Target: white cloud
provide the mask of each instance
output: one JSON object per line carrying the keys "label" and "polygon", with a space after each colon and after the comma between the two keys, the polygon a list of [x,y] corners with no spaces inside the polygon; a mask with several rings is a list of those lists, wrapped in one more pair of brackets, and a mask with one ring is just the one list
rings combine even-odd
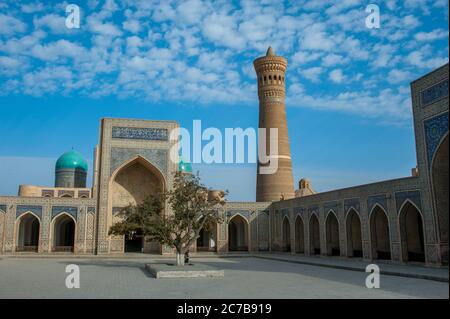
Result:
{"label": "white cloud", "polygon": [[430,32],[419,32],[414,35],[416,36],[414,36],[417,41],[432,41],[440,39],[447,38],[448,40],[449,34],[448,29],[447,31],[442,29],[436,29]]}
{"label": "white cloud", "polygon": [[303,49],[318,50],[329,51],[333,48],[335,44],[332,38],[334,38],[325,31],[327,27],[323,24],[317,23],[311,26],[307,27],[304,31],[302,39],[300,41],[300,47]]}
{"label": "white cloud", "polygon": [[27,27],[25,23],[24,23],[20,20],[14,17],[13,17],[0,13],[0,34],[7,35],[11,35],[17,33],[22,33],[26,31]]}
{"label": "white cloud", "polygon": [[345,77],[341,69],[333,69],[329,74],[329,79],[334,82],[337,83],[341,83],[344,81]]}
{"label": "white cloud", "polygon": [[318,60],[323,54],[319,52],[318,52],[298,51],[300,52],[297,52],[292,56],[290,60],[293,66],[294,65],[303,65],[308,63],[314,61]]}
{"label": "white cloud", "polygon": [[333,66],[346,63],[348,62],[348,59],[341,55],[340,55],[332,53],[327,55],[322,59],[322,65],[325,67]]}
{"label": "white cloud", "polygon": [[[210,2],[198,0],[183,1],[104,1],[90,0],[82,11],[81,30],[70,30],[65,27],[64,2],[52,7],[33,2],[33,6],[7,5],[9,15],[0,13],[0,73],[11,78],[0,80],[0,91],[35,95],[40,91],[55,94],[70,94],[94,97],[111,96],[148,99],[155,102],[176,101],[191,103],[256,103],[257,90],[252,60],[264,54],[269,45],[288,59],[288,96],[300,96],[305,103],[321,109],[354,112],[346,103],[365,104],[363,114],[375,114],[368,105],[370,100],[380,103],[375,96],[367,96],[359,91],[381,92],[389,88],[394,96],[398,85],[404,85],[425,71],[444,64],[448,59],[447,46],[437,39],[446,39],[446,26],[436,25],[433,30],[425,29],[423,10],[442,10],[442,3],[408,2],[406,6],[400,1],[388,0],[382,15],[382,29],[368,30],[364,27],[365,10],[360,1],[348,0],[327,2],[316,0],[307,1],[283,2],[249,0],[238,3],[223,1]],[[314,85],[326,78],[330,83],[345,83],[345,86],[328,86]],[[64,76],[60,78],[55,71],[61,71]],[[339,95],[343,87],[351,88]],[[23,36],[27,29],[33,31]]]}
{"label": "white cloud", "polygon": [[402,83],[408,81],[412,80],[412,76],[411,72],[397,69],[392,69],[388,74],[388,75],[387,79],[389,83],[394,84]]}
{"label": "white cloud", "polygon": [[86,51],[84,47],[66,40],[58,40],[58,41],[51,43],[47,45],[43,45],[37,44],[31,49],[30,54],[35,57],[45,61],[52,61],[56,60],[61,57],[66,57],[74,59],[81,59],[85,58]]}
{"label": "white cloud", "polygon": [[40,12],[44,10],[45,10],[45,6],[41,3],[37,2],[38,3],[22,4],[21,7],[22,12],[27,13],[31,13]]}
{"label": "white cloud", "polygon": [[203,26],[203,33],[207,39],[208,39],[219,45],[235,49],[243,49],[246,43],[237,30],[237,24],[234,18],[230,16],[219,14],[214,13],[205,19]]}
{"label": "white cloud", "polygon": [[323,68],[319,67],[313,67],[308,69],[302,70],[299,71],[301,75],[308,79],[314,83],[318,83],[320,81],[319,78],[320,74],[323,72]]}

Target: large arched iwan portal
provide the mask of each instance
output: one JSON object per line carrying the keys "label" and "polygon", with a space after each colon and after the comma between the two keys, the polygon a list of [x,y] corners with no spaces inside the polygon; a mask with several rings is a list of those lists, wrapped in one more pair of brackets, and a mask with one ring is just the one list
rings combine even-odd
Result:
{"label": "large arched iwan portal", "polygon": [[434,199],[434,204],[439,227],[439,234],[441,254],[441,260],[444,265],[448,265],[449,261],[448,250],[449,238],[448,234],[449,224],[449,136],[448,133],[442,140],[433,158],[431,167],[432,183],[432,187]]}
{"label": "large arched iwan portal", "polygon": [[[136,205],[141,203],[150,196],[164,191],[166,186],[165,179],[161,171],[147,160],[141,156],[137,156],[122,165],[112,174],[110,188],[110,194],[111,212],[113,207],[118,209],[131,205]],[[139,233],[124,237],[124,248],[125,252],[144,252],[144,243],[143,236]],[[155,242],[145,243],[147,252],[159,252],[159,245]],[[113,221],[115,220],[114,216]]]}

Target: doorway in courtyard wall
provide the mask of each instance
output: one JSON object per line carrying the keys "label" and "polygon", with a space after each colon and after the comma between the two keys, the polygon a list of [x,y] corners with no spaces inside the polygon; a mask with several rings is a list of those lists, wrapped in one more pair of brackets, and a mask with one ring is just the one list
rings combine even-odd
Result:
{"label": "doorway in courtyard wall", "polygon": [[129,252],[139,253],[143,252],[144,245],[142,232],[143,231],[139,230],[131,234],[125,236],[125,241],[124,250],[126,253]]}
{"label": "doorway in courtyard wall", "polygon": [[448,134],[443,138],[438,147],[432,160],[431,173],[435,212],[437,216],[439,236],[441,260],[444,265],[449,265],[449,237],[448,233],[449,227],[449,135]]}
{"label": "doorway in courtyard wall", "polygon": [[291,248],[290,231],[290,224],[288,216],[283,219],[283,245],[282,250],[285,252],[291,252]]}
{"label": "doorway in courtyard wall", "polygon": [[387,215],[385,211],[379,205],[375,205],[370,215],[370,227],[371,237],[372,259],[377,259],[390,260],[391,256],[389,226]]}
{"label": "doorway in courtyard wall", "polygon": [[347,245],[347,257],[363,257],[362,245],[361,224],[359,216],[355,210],[352,207],[347,214],[346,223]]}
{"label": "doorway in courtyard wall", "polygon": [[248,223],[243,217],[239,215],[235,215],[230,221],[228,226],[229,246],[229,251],[248,251],[249,247],[248,246]]}
{"label": "doorway in courtyard wall", "polygon": [[26,213],[20,217],[19,223],[18,240],[17,238],[16,251],[19,252],[38,252],[39,241],[40,223],[39,219],[35,215],[31,213]]}
{"label": "doorway in courtyard wall", "polygon": [[72,216],[65,213],[63,213],[54,218],[53,225],[53,252],[74,252],[75,234],[75,221]]}
{"label": "doorway in courtyard wall", "polygon": [[320,231],[319,222],[317,216],[313,213],[310,218],[309,228],[310,238],[310,254],[313,255],[320,255],[321,251],[320,246]]}
{"label": "doorway in courtyard wall", "polygon": [[408,201],[402,206],[399,216],[399,221],[401,238],[403,261],[410,261],[425,262],[424,242],[423,223],[422,217],[417,207]]}
{"label": "doorway in courtyard wall", "polygon": [[339,225],[338,220],[334,212],[330,211],[326,219],[326,239],[327,255],[332,256],[340,256],[340,252],[339,229]]}
{"label": "doorway in courtyard wall", "polygon": [[295,252],[298,253],[304,253],[304,224],[302,218],[299,216],[297,216],[295,224]]}
{"label": "doorway in courtyard wall", "polygon": [[200,252],[215,252],[216,250],[216,246],[213,233],[216,229],[213,227],[205,227],[203,228],[202,228],[199,234],[199,238],[197,238],[197,251]]}

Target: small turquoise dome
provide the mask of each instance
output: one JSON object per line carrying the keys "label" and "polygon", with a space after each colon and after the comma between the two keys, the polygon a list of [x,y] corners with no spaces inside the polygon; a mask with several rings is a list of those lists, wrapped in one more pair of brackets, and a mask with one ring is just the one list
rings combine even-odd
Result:
{"label": "small turquoise dome", "polygon": [[180,159],[179,166],[179,171],[186,173],[192,173],[192,168],[191,163],[182,159]]}
{"label": "small turquoise dome", "polygon": [[86,161],[81,154],[73,150],[72,150],[68,152],[67,152],[60,156],[56,163],[55,169],[57,170],[64,169],[80,169],[85,171],[86,173],[88,170],[88,166]]}

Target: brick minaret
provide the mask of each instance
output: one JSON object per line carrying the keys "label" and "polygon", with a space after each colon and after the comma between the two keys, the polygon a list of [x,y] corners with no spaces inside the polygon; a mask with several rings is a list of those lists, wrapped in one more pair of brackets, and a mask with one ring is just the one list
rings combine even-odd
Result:
{"label": "brick minaret", "polygon": [[270,46],[267,51],[266,56],[257,58],[254,62],[254,66],[257,74],[258,84],[259,108],[259,128],[267,128],[267,143],[268,145],[269,133],[270,128],[278,128],[278,170],[273,174],[260,174],[260,166],[263,165],[258,162],[257,183],[256,201],[274,201],[283,199],[294,198],[294,188],[291,159],[285,108],[285,73],[287,65],[287,59],[276,55]]}

